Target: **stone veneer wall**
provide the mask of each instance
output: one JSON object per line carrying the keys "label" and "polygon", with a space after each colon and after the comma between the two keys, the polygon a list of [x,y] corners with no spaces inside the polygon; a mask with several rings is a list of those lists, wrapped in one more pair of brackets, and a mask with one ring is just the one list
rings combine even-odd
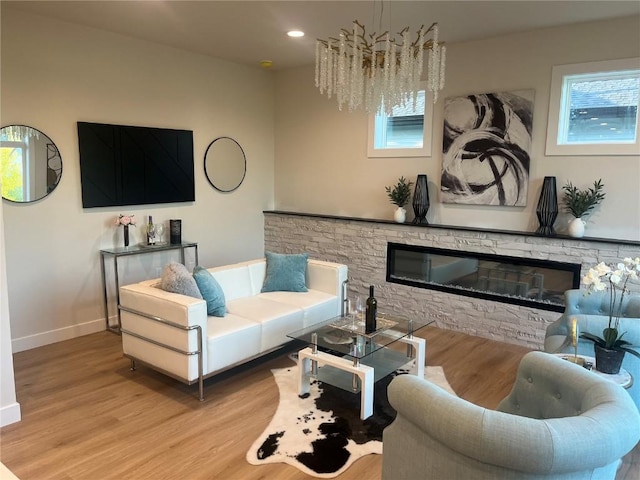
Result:
{"label": "stone veneer wall", "polygon": [[640,242],[597,239],[560,237],[544,237],[519,232],[482,231],[464,228],[399,224],[382,220],[371,220],[274,211],[265,213],[265,250],[281,253],[294,253],[307,252],[313,258],[347,264],[349,271],[349,295],[368,296],[368,285],[374,285],[380,310],[405,318],[422,318],[435,320],[438,327],[541,350],[547,325],[559,317],[560,313],[385,282],[387,242],[392,242],[519,257],[527,257],[582,264],[583,271],[600,261],[612,262],[622,258],[640,256]]}

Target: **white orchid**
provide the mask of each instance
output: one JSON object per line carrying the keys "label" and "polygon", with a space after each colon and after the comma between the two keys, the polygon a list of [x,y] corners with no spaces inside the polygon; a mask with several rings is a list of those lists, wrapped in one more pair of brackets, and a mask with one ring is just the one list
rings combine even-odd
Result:
{"label": "white orchid", "polygon": [[623,335],[618,332],[623,301],[626,294],[631,292],[627,286],[629,281],[633,282],[639,279],[640,265],[640,257],[633,258],[627,257],[620,262],[610,265],[601,262],[587,271],[582,280],[587,288],[587,292],[610,290],[610,303],[608,327],[604,329],[603,336],[599,337],[589,333],[583,333],[581,337],[593,341],[603,347],[623,350],[639,357],[640,353],[632,349],[630,343],[622,339]]}
{"label": "white orchid", "polygon": [[599,276],[603,276],[611,272],[611,268],[606,264],[603,262],[601,262],[589,271],[594,270],[595,270],[595,273]]}
{"label": "white orchid", "polygon": [[640,257],[633,258],[627,257],[620,262],[610,265],[601,262],[587,272],[583,278],[583,283],[591,290],[601,291],[606,289],[608,283],[610,288],[621,290],[623,294],[628,292],[626,283],[630,280],[638,280],[640,271]]}
{"label": "white orchid", "polygon": [[583,278],[583,282],[590,290],[601,291],[606,289],[606,285],[601,280],[601,276],[596,269],[592,268],[587,273]]}

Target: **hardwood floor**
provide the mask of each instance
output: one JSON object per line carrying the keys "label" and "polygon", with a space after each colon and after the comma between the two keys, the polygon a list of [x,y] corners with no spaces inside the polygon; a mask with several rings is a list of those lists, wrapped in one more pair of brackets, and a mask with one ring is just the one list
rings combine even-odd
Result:
{"label": "hardwood floor", "polygon": [[[217,479],[232,480],[275,479],[294,480],[311,478],[292,467],[282,464],[252,466],[245,461],[246,451],[270,421],[278,401],[278,391],[269,369],[291,365],[286,355],[278,355],[206,381],[204,403],[196,399],[196,386],[189,387],[143,367],[136,372],[129,371],[129,362],[122,357],[120,337],[107,331],[15,354],[14,360],[17,394],[22,411],[22,421],[2,428],[0,439],[0,459],[22,480],[70,480]],[[427,339],[427,365],[442,365],[451,386],[461,398],[493,409],[510,390],[519,361],[528,349],[429,327],[424,334]],[[369,455],[359,460],[341,476],[341,480],[380,479],[381,455]],[[634,480],[640,477],[640,446],[636,446],[618,473],[617,480]]]}

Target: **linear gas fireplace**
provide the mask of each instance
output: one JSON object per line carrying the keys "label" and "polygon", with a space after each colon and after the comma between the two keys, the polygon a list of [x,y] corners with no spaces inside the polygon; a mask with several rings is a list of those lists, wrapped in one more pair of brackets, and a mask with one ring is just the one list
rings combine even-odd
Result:
{"label": "linear gas fireplace", "polygon": [[461,251],[393,243],[387,243],[387,265],[386,278],[388,282],[441,291],[478,298],[560,312],[564,310],[564,291],[580,287],[580,264]]}

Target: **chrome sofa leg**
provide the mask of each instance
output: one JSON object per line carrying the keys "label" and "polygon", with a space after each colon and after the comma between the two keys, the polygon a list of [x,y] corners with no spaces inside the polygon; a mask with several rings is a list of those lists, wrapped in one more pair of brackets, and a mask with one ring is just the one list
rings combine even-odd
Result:
{"label": "chrome sofa leg", "polygon": [[136,365],[135,360],[131,359],[130,364],[130,369],[131,371],[135,371],[136,369]]}

